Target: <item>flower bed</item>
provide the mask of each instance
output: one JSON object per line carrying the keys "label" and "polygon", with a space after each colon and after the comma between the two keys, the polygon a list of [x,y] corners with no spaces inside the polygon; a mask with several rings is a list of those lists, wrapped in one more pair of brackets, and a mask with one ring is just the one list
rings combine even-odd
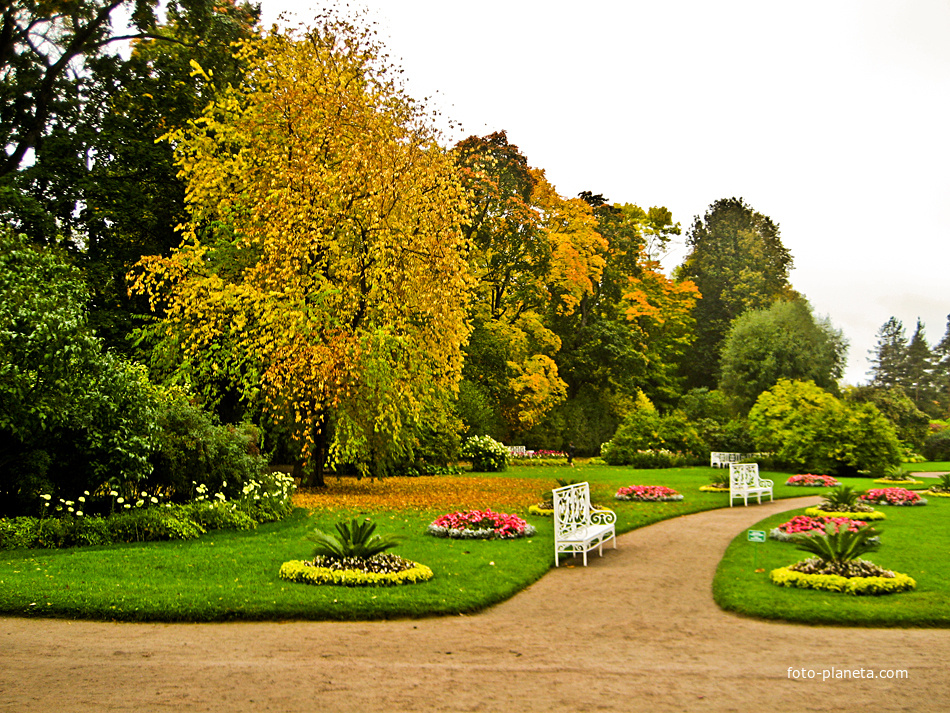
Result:
{"label": "flower bed", "polygon": [[811,589],[845,593],[853,595],[881,595],[911,590],[916,588],[916,581],[907,575],[886,570],[861,560],[854,561],[859,565],[871,565],[870,569],[880,573],[874,576],[853,576],[847,577],[834,574],[821,574],[798,571],[794,567],[820,566],[817,560],[806,560],[791,566],[775,569],[770,572],[770,581],[779,586],[804,589]]}
{"label": "flower bed", "polygon": [[835,525],[835,532],[844,527],[854,532],[863,527],[867,526],[867,522],[846,517],[830,517],[824,516],[814,517],[807,515],[799,515],[773,529],[769,533],[769,538],[781,541],[791,541],[800,536],[809,536],[825,534],[829,524]]}
{"label": "flower bed", "polygon": [[536,535],[536,529],[519,516],[503,513],[497,513],[489,509],[483,510],[460,511],[440,516],[429,525],[426,532],[430,535],[455,539],[511,539]]}
{"label": "flower bed", "polygon": [[806,474],[792,475],[786,482],[786,485],[800,487],[835,487],[841,484],[835,478],[826,475]]}
{"label": "flower bed", "polygon": [[872,481],[879,484],[902,485],[916,485],[923,484],[923,481],[917,480],[910,477],[902,479],[894,479],[885,477]]}
{"label": "flower bed", "polygon": [[306,584],[324,584],[344,586],[390,586],[416,583],[426,581],[433,577],[433,572],[429,567],[391,554],[381,554],[361,561],[347,560],[330,560],[319,556],[312,561],[301,561],[297,560],[285,562],[280,568],[279,578],[288,581]]}
{"label": "flower bed", "polygon": [[683,500],[683,495],[671,488],[663,486],[646,486],[634,485],[620,488],[615,495],[616,500],[631,501],[651,502],[672,501],[678,501]]}
{"label": "flower bed", "polygon": [[922,494],[925,494],[929,496],[950,498],[950,492],[934,490],[933,488],[928,490],[922,491]]}
{"label": "flower bed", "polygon": [[728,485],[724,486],[712,485],[704,485],[699,488],[700,492],[723,493],[727,493],[731,491]]}
{"label": "flower bed", "polygon": [[813,507],[805,510],[805,515],[813,517],[848,518],[855,520],[868,521],[886,520],[886,515],[882,512],[874,510],[867,512],[851,512],[829,511],[822,510],[818,507]]}
{"label": "flower bed", "polygon": [[902,488],[895,488],[873,489],[860,496],[861,501],[869,504],[880,505],[908,506],[923,505],[927,504],[927,500],[921,497],[918,493]]}

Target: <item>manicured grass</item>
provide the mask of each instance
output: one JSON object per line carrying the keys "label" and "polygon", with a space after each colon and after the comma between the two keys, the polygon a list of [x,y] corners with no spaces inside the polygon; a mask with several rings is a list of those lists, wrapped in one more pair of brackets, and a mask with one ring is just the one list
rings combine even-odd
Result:
{"label": "manicured grass", "polygon": [[903,469],[907,472],[919,472],[923,473],[932,472],[950,472],[950,462],[935,462],[907,463],[903,464]]}
{"label": "manicured grass", "polygon": [[[779,587],[769,582],[769,571],[809,557],[792,544],[768,539],[764,544],[748,542],[746,530],[736,536],[719,565],[713,585],[714,600],[724,609],[750,616],[804,623],[844,626],[925,626],[950,627],[950,571],[947,554],[950,549],[950,502],[930,497],[928,505],[913,507],[879,506],[888,518],[877,527],[882,533],[882,548],[864,558],[888,569],[909,575],[917,581],[917,590],[882,596],[854,596],[837,593]],[[805,510],[795,510],[765,519],[750,529],[768,531]]]}
{"label": "manicured grass", "polygon": [[[212,532],[196,540],[55,550],[19,550],[0,552],[0,613],[141,621],[283,620],[290,619],[334,620],[418,617],[476,612],[510,597],[544,575],[553,565],[553,528],[551,519],[525,514],[559,478],[590,481],[593,501],[616,511],[618,534],[679,515],[728,506],[728,495],[698,492],[717,471],[708,467],[648,470],[580,464],[574,468],[512,469],[505,473],[391,479],[380,482],[329,479],[326,491],[300,494],[295,501],[313,511],[298,509],[288,520],[241,532]],[[280,580],[276,574],[283,561],[309,558],[312,546],[305,536],[315,526],[331,532],[337,520],[352,517],[371,517],[381,534],[397,534],[406,539],[394,552],[432,568],[436,576],[429,582],[396,587],[356,588],[295,584]],[[457,509],[488,508],[523,516],[538,529],[536,537],[507,541],[456,541],[425,536],[425,527],[437,516]],[[615,501],[613,495],[620,486],[665,485],[686,496],[680,502],[644,503]],[[788,474],[763,473],[774,479],[776,499],[819,493],[823,490],[784,486]],[[862,489],[874,486],[867,479],[848,482]]]}

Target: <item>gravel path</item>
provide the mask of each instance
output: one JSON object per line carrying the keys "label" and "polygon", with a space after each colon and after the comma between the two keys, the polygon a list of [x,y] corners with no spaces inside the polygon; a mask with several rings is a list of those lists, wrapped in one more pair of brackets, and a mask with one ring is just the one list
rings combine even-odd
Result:
{"label": "gravel path", "polygon": [[[267,711],[499,711],[777,711],[944,711],[950,708],[950,630],[820,628],[750,620],[720,611],[711,598],[711,583],[718,561],[733,536],[768,515],[818,502],[814,497],[688,515],[628,533],[603,558],[593,557],[589,567],[558,567],[518,596],[477,616],[361,623],[131,624],[0,618],[0,711],[225,711],[232,713]],[[821,680],[824,670],[906,670],[904,679],[861,678]],[[789,669],[814,670],[815,679],[789,678]]]}

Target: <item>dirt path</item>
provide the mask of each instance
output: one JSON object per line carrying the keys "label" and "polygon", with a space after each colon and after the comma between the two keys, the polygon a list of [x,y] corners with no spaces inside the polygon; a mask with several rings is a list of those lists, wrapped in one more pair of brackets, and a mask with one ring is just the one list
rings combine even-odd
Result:
{"label": "dirt path", "polygon": [[[760,622],[721,612],[712,601],[711,583],[717,562],[733,535],[767,515],[818,501],[811,498],[706,512],[660,523],[622,536],[618,546],[586,567],[559,568],[513,599],[477,616],[395,622],[174,625],[119,624],[0,618],[0,711],[322,711],[344,713],[351,711],[729,711],[946,711],[950,706],[950,630],[834,629]],[[821,679],[825,669],[907,670],[905,679]],[[814,679],[790,679],[788,669],[814,670]]]}

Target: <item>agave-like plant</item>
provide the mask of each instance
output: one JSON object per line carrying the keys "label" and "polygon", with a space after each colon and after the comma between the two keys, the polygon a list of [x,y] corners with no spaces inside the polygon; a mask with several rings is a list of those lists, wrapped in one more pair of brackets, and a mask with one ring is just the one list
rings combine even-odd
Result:
{"label": "agave-like plant", "polygon": [[315,543],[313,557],[322,556],[334,559],[356,558],[367,559],[399,544],[403,539],[398,536],[382,536],[373,534],[377,526],[370,521],[353,518],[348,522],[343,521],[336,524],[338,537],[318,529],[314,530],[308,537]]}
{"label": "agave-like plant", "polygon": [[808,537],[796,538],[796,548],[814,555],[823,561],[837,565],[844,564],[858,558],[864,554],[878,550],[881,542],[876,538],[880,533],[871,527],[863,527],[853,531],[845,527],[838,527],[833,523],[829,523],[826,527],[825,534]]}
{"label": "agave-like plant", "polygon": [[850,486],[842,485],[832,489],[826,493],[822,502],[819,506],[819,509],[829,512],[863,512],[873,510],[868,506],[866,506],[859,502],[859,493]]}
{"label": "agave-like plant", "polygon": [[930,489],[939,492],[950,492],[950,473],[939,476],[939,485]]}

